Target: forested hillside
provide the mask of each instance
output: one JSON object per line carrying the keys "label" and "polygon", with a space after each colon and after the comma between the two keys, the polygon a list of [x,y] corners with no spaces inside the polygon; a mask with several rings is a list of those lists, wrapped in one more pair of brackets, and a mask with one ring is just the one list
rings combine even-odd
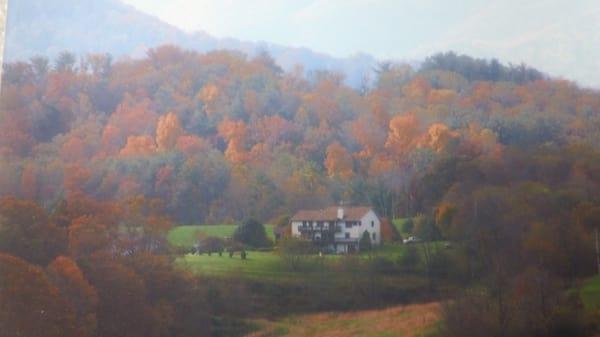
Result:
{"label": "forested hillside", "polygon": [[[222,51],[201,54],[169,45],[149,50],[144,59],[113,62],[109,54],[75,55],[65,52],[52,61],[41,57],[7,64],[3,79],[0,115],[0,263],[0,321],[19,337],[24,330],[31,336],[233,336],[230,319],[267,313],[336,308],[347,309],[422,297],[427,279],[427,297],[440,296],[439,289],[467,290],[444,309],[446,336],[585,335],[597,330],[596,316],[583,316],[582,307],[567,289],[595,272],[593,237],[600,215],[600,93],[547,77],[533,69],[446,54],[430,57],[421,70],[394,63],[379,64],[375,85],[353,89],[343,84],[342,75],[320,71],[307,78],[302,71],[284,73],[266,52],[250,59],[242,54]],[[340,201],[373,205],[379,214],[388,218],[411,217],[421,240],[419,255],[398,257],[398,263],[381,258],[333,260],[341,279],[323,277],[331,288],[319,288],[322,282],[306,282],[299,276],[296,284],[239,283],[236,277],[215,281],[191,276],[173,267],[178,253],[166,243],[166,232],[175,224],[231,223],[251,216],[265,222],[301,209],[327,206]],[[400,271],[404,281],[382,283]],[[3,292],[3,283],[13,287]]]}
{"label": "forested hillside", "polygon": [[200,54],[167,46],[149,51],[146,59],[113,63],[108,55],[89,55],[79,60],[67,52],[51,62],[43,58],[9,64],[5,71],[2,99],[0,144],[3,156],[0,192],[34,200],[50,207],[81,193],[99,200],[124,200],[141,194],[161,201],[168,215],[180,223],[199,223],[241,219],[251,215],[264,220],[302,208],[323,206],[339,201],[373,204],[382,215],[396,217],[428,212],[441,201],[456,203],[457,190],[471,191],[485,184],[505,188],[528,182],[578,193],[594,193],[600,137],[600,95],[563,81],[543,80],[512,82],[470,81],[457,73],[435,69],[435,62],[427,60],[427,70],[419,71],[403,65],[381,64],[376,86],[356,91],[342,84],[342,76],[322,71],[309,79],[298,73],[283,73],[266,54],[250,59],[240,54],[221,52]]}

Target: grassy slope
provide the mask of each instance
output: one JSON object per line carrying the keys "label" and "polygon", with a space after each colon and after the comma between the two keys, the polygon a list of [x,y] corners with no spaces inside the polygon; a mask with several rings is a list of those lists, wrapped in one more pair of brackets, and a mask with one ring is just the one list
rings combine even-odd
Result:
{"label": "grassy slope", "polygon": [[337,336],[384,337],[401,336],[405,337],[418,336],[433,336],[438,331],[440,318],[440,307],[438,303],[428,303],[394,307],[378,310],[371,310],[341,313],[333,312],[294,316],[276,322],[260,321],[256,322],[262,328],[257,332],[253,333],[248,337],[286,337]]}
{"label": "grassy slope", "polygon": [[584,283],[580,291],[580,295],[583,303],[586,309],[600,309],[600,276],[596,276],[589,279]]}
{"label": "grassy slope", "polygon": [[[220,224],[218,225],[204,225],[182,226],[178,226],[170,230],[167,236],[167,240],[173,245],[183,247],[191,247],[196,240],[196,232],[202,232],[209,236],[214,236],[223,238],[232,236],[237,226],[229,224]],[[272,239],[274,238],[273,229],[273,225],[264,225],[268,237]]]}

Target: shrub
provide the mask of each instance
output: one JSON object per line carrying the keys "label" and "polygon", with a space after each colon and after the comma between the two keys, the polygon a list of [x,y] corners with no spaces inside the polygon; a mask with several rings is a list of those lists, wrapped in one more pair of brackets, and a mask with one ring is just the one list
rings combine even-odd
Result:
{"label": "shrub", "polygon": [[267,237],[265,229],[263,225],[259,222],[253,219],[248,219],[239,226],[234,233],[233,238],[234,240],[252,247],[264,247],[269,245],[270,243]]}
{"label": "shrub", "polygon": [[361,238],[359,242],[359,247],[360,251],[370,251],[372,247],[371,239],[370,236],[369,232],[365,230],[363,233]]}

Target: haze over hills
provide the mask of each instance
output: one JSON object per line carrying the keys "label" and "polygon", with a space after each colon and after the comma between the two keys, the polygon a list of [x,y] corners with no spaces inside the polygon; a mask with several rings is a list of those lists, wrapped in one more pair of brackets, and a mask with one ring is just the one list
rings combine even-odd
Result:
{"label": "haze over hills", "polygon": [[[378,61],[388,56],[406,60],[420,60],[436,52],[452,50],[476,57],[497,58],[502,62],[518,64],[524,62],[552,76],[577,81],[580,85],[600,88],[600,7],[597,1],[580,0],[575,4],[560,0],[547,0],[487,2],[470,1],[453,5],[431,2],[415,6],[402,2],[385,6],[385,18],[375,19],[384,2],[376,1],[372,3],[307,1],[312,12],[317,11],[320,15],[307,15],[303,12],[301,26],[295,21],[282,28],[285,17],[277,18],[279,26],[261,17],[256,19],[260,30],[281,29],[284,36],[290,29],[303,36],[320,36],[331,45],[351,45],[344,53],[327,54],[300,47],[288,47],[305,45],[322,51],[324,44],[297,43],[274,39],[279,44],[228,38],[219,38],[202,31],[191,32],[175,19],[161,16],[159,9],[151,10],[153,2],[130,0],[21,0],[10,2],[6,38],[6,61],[24,59],[40,54],[52,57],[64,49],[80,54],[91,52],[108,52],[117,58],[124,56],[142,57],[148,48],[168,43],[203,52],[218,49],[238,50],[251,56],[266,49],[286,71],[301,63],[306,71],[327,70],[344,72],[347,83],[357,87]],[[198,13],[197,17],[188,14],[185,19],[201,22],[209,14]],[[344,58],[348,50],[364,50],[374,54],[358,53]],[[210,10],[222,12],[227,6],[212,3]],[[234,14],[223,12],[223,20],[234,20],[240,13]],[[371,49],[361,42],[365,39],[379,42]],[[345,7],[352,13],[353,20],[342,18]],[[376,47],[383,43],[390,52],[382,54]],[[183,7],[184,0],[180,0],[168,9]],[[193,2],[196,11],[205,5]],[[360,13],[363,19],[353,24]]]}
{"label": "haze over hills", "polygon": [[509,0],[498,3],[490,3],[467,15],[463,21],[442,32],[437,40],[423,46],[412,55],[426,55],[443,50],[452,50],[478,57],[497,58],[503,62],[526,63],[554,76],[576,81],[582,85],[600,88],[600,2],[584,0],[573,2],[568,2],[561,0],[534,0],[524,1]]}
{"label": "haze over hills", "polygon": [[255,43],[229,38],[216,38],[202,32],[187,33],[156,18],[138,10],[117,0],[55,0],[51,1],[39,0],[10,1],[6,37],[6,61],[25,59],[38,55],[53,57],[62,51],[68,50],[78,54],[108,52],[117,58],[125,56],[138,57],[144,56],[146,49],[164,44],[174,44],[202,52],[218,49],[227,49],[238,50],[251,56],[262,51],[268,51],[282,68],[289,70],[299,63],[303,66],[305,71],[320,70],[329,70],[343,72],[346,76],[347,84],[358,85],[366,73],[370,73],[377,60],[371,56],[364,53],[345,58],[336,58],[304,48],[292,48],[264,42]]}

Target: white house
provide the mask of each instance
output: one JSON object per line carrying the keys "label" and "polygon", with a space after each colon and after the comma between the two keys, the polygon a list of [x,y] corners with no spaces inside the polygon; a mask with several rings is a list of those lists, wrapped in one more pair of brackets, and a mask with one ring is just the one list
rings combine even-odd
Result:
{"label": "white house", "polygon": [[291,218],[292,236],[311,240],[315,243],[339,253],[344,253],[359,251],[359,242],[366,230],[373,245],[379,245],[381,242],[381,223],[379,218],[371,207],[348,207],[340,206],[338,207],[331,207],[319,210],[302,210],[298,212]]}

